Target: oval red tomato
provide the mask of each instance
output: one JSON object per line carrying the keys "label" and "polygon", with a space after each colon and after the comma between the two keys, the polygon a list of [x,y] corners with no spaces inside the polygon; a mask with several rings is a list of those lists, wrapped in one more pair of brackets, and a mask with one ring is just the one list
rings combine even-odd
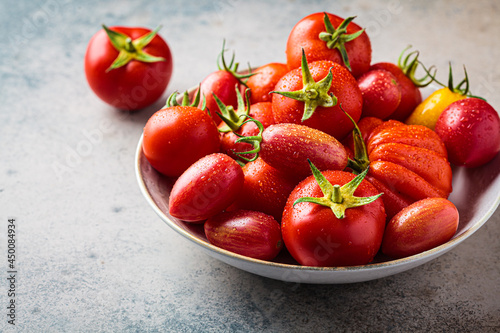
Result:
{"label": "oval red tomato", "polygon": [[385,254],[395,258],[400,258],[405,257],[429,250],[445,243],[451,239],[457,230],[459,221],[459,214],[457,209],[453,203],[446,199],[442,198],[427,198],[416,202],[404,208],[390,220],[386,227],[381,251]]}
{"label": "oval red tomato", "polygon": [[[171,52],[167,43],[155,32],[145,28],[135,27],[110,27],[107,32],[115,37],[118,42],[112,43],[105,29],[98,31],[91,39],[88,45],[85,56],[85,73],[89,85],[96,95],[105,102],[117,108],[125,110],[137,110],[152,104],[162,96],[171,78],[173,65]],[[111,69],[119,55],[122,61],[115,63],[121,67]],[[128,54],[133,56],[129,62],[125,62]],[[155,33],[151,40],[151,33]],[[117,49],[121,47],[121,52]]]}
{"label": "oval red tomato", "polygon": [[195,222],[202,221],[219,213],[232,204],[232,203],[243,187],[244,175],[240,165],[227,155],[220,153],[214,153],[206,156],[197,161],[188,168],[175,182],[171,191],[169,199],[169,213],[173,216],[185,221]]}
{"label": "oval red tomato", "polygon": [[207,220],[204,225],[204,231],[210,243],[226,250],[256,259],[267,260],[271,260],[276,257],[281,250],[283,246],[282,238],[279,223],[271,216],[261,212],[245,210],[237,210],[230,212],[224,212],[213,217]]}

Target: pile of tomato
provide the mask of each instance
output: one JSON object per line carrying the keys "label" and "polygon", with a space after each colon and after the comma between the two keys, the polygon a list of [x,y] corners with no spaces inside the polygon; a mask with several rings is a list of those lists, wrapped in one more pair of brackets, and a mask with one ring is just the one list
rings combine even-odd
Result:
{"label": "pile of tomato", "polygon": [[[263,260],[272,260],[282,251],[288,251],[300,265],[325,267],[369,264],[379,252],[394,259],[410,256],[443,244],[453,237],[458,227],[460,213],[448,198],[452,190],[452,165],[474,168],[489,163],[500,150],[500,119],[497,113],[485,100],[470,94],[467,76],[455,87],[450,67],[448,84],[442,84],[436,78],[436,71],[419,62],[417,51],[404,50],[397,62],[372,63],[372,47],[366,31],[353,22],[353,16],[345,19],[331,13],[314,13],[303,18],[291,29],[286,46],[286,63],[272,62],[245,72],[238,71],[238,64],[225,59],[225,45],[219,57],[219,68],[203,79],[195,92],[171,95],[165,107],[153,114],[144,127],[143,152],[153,169],[175,180],[169,199],[169,214],[187,223],[203,224],[207,240],[214,245],[239,254]],[[90,44],[86,59],[86,69],[91,87],[109,100],[123,101],[119,90],[112,93],[103,78],[122,79],[129,74],[163,64],[162,72],[169,72],[170,52],[155,30],[144,37],[126,36],[128,30],[107,28],[98,36],[110,51],[106,59],[99,59]],[[443,86],[426,99],[422,99],[420,88],[432,83]],[[416,77],[417,69],[424,75]],[[164,78],[168,84],[170,72]]]}

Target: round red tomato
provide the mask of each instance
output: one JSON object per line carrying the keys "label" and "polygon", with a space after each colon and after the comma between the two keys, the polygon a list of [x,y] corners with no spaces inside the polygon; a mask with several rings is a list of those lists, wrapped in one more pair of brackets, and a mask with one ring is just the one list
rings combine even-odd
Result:
{"label": "round red tomato", "polygon": [[269,165],[262,158],[259,158],[246,164],[243,168],[245,179],[243,188],[237,197],[234,203],[230,208],[232,210],[239,209],[245,209],[259,211],[273,216],[277,221],[281,221],[282,214],[288,197],[298,182],[285,174]]}
{"label": "round red tomato", "polygon": [[160,98],[164,92],[170,80],[173,66],[171,52],[166,42],[155,32],[145,28],[133,27],[105,27],[93,36],[88,45],[85,56],[85,72],[88,83],[97,96],[107,103],[117,108],[125,110],[137,110],[150,105]]}
{"label": "round red tomato", "polygon": [[391,73],[395,77],[400,90],[401,98],[400,96],[400,101],[397,107],[388,118],[403,121],[412,113],[416,106],[422,102],[422,96],[419,87],[414,84],[412,80],[408,77],[398,65],[386,62],[373,64],[370,68],[370,70],[385,70]]}
{"label": "round red tomato", "polygon": [[143,140],[143,151],[145,156],[151,165],[158,171],[167,176],[175,177],[179,176],[192,164],[202,157],[219,151],[220,145],[219,133],[215,124],[210,117],[207,112],[196,107],[186,106],[172,106],[160,110],[153,114],[145,125]]}
{"label": "round red tomato", "polygon": [[500,119],[498,114],[492,106],[482,99],[476,98],[467,98],[452,103],[442,112],[437,121],[435,131],[443,141],[449,154],[449,159],[451,163],[459,166],[472,167],[478,167],[490,161],[497,155],[500,150]]}
{"label": "round red tomato", "polygon": [[[362,95],[356,80],[347,69],[336,63],[329,61],[317,61],[308,64],[312,82],[304,87],[303,78],[309,75],[299,68],[292,70],[280,79],[276,86],[272,101],[273,105],[273,115],[276,123],[291,123],[300,124],[317,129],[341,140],[351,132],[354,126],[352,122],[344,112],[348,114],[357,122],[360,118],[363,104]],[[328,106],[322,106],[325,96],[331,96],[335,101]],[[308,104],[316,106],[310,116],[306,119]],[[330,86],[322,84],[328,75],[332,75]],[[299,100],[289,97],[287,93],[291,93],[299,96]]]}
{"label": "round red tomato", "polygon": [[[333,14],[320,12],[305,17],[294,26],[288,38],[286,49],[287,63],[290,70],[301,66],[302,48],[304,50],[309,61],[328,60],[338,63],[351,69],[352,76],[358,77],[369,69],[371,61],[371,44],[368,35],[362,30],[360,26],[352,22],[353,17],[344,20],[344,19]],[[347,55],[346,60],[342,55],[342,47]],[[328,19],[331,27],[326,22]],[[343,26],[347,23],[347,27]]]}
{"label": "round red tomato", "polygon": [[[324,177],[330,184],[332,190],[333,185],[340,185],[340,196],[335,199],[336,195],[328,196],[328,192],[322,189],[313,175],[300,182],[292,192],[286,204],[282,220],[282,232],[285,245],[293,257],[302,265],[327,267],[361,265],[371,262],[381,246],[386,220],[386,216],[382,199],[378,198],[379,191],[364,179],[357,186],[347,191],[346,184],[351,184],[355,176],[351,173],[330,170],[322,173]],[[295,202],[304,197],[326,199],[335,202],[339,207],[354,197],[371,197],[376,200],[361,206],[345,209],[344,218],[339,218],[333,213],[334,208],[311,202]],[[344,193],[342,189],[346,189]]]}
{"label": "round red tomato", "polygon": [[249,78],[246,82],[247,87],[251,90],[250,100],[252,104],[260,102],[271,102],[272,98],[270,92],[274,90],[276,84],[282,76],[283,76],[288,72],[288,68],[286,64],[280,63],[270,63],[260,67],[253,71],[254,75]]}

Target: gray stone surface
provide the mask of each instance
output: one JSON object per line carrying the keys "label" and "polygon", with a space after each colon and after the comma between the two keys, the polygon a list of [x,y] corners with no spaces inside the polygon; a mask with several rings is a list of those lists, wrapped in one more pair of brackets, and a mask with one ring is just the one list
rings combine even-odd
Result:
{"label": "gray stone surface", "polygon": [[[500,330],[500,214],[498,210],[480,230],[453,250],[431,262],[401,274],[370,282],[345,285],[312,285],[283,283],[246,273],[208,257],[162,223],[141,196],[134,174],[134,152],[145,122],[164,100],[135,114],[124,114],[104,104],[88,89],[83,72],[83,58],[87,42],[102,24],[154,27],[162,23],[161,34],[172,48],[175,64],[174,75],[165,95],[194,86],[213,69],[224,37],[242,64],[258,65],[273,61],[285,61],[284,47],[289,30],[300,18],[312,12],[327,11],[344,16],[357,15],[356,22],[366,27],[372,41],[375,61],[396,61],[401,50],[409,44],[420,50],[422,60],[441,69],[441,78],[445,81],[449,60],[460,77],[463,63],[467,66],[474,93],[486,97],[495,108],[500,109],[500,44],[499,3],[495,1],[291,1],[245,1],[237,0],[193,1],[128,1],[22,0],[0,2],[0,143],[0,310],[0,331],[45,332],[218,332],[223,331],[246,332],[260,331],[279,332],[359,331],[396,332],[421,331],[438,332],[491,332]],[[16,218],[17,242],[16,327],[7,324],[7,218]]]}

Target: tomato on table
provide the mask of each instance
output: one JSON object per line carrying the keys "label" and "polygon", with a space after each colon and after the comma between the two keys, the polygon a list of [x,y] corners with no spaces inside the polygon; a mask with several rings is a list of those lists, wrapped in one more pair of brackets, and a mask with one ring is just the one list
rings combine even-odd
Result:
{"label": "tomato on table", "polygon": [[104,27],[90,39],[85,55],[85,73],[89,85],[96,95],[105,102],[117,108],[125,110],[138,110],[150,105],[160,98],[168,85],[171,77],[173,66],[171,51],[166,42],[157,34],[158,28],[153,31],[145,28],[135,27]]}

